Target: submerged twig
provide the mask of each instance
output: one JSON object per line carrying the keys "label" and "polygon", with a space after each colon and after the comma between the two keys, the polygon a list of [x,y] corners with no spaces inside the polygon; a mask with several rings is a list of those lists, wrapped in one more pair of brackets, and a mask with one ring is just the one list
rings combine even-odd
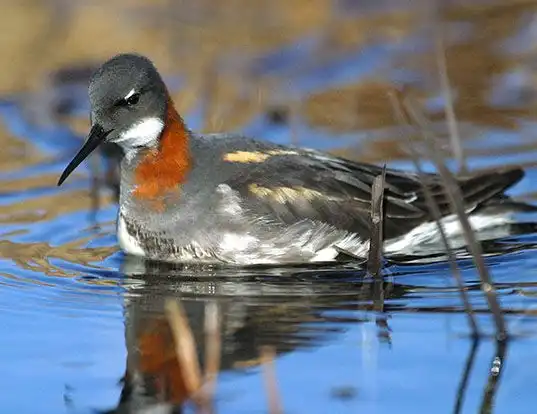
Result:
{"label": "submerged twig", "polygon": [[463,375],[460,382],[457,390],[455,406],[453,412],[454,414],[458,414],[462,412],[465,394],[467,389],[470,377],[471,372],[475,361],[475,357],[477,352],[479,343],[479,339],[477,337],[472,341],[472,345],[470,351],[466,360]]}
{"label": "submerged twig", "polygon": [[[464,309],[468,318],[468,322],[472,331],[472,335],[476,338],[480,334],[473,309],[469,299],[468,294],[465,288],[461,273],[457,265],[456,259],[444,229],[441,223],[441,214],[438,206],[435,202],[427,183],[426,177],[421,168],[417,154],[412,145],[410,153],[413,163],[420,179],[426,202],[432,217],[436,223],[442,242],[445,247],[451,272],[455,279]],[[408,122],[403,114],[400,104],[393,93],[389,93],[389,98],[394,110],[396,120],[403,125],[408,125]],[[409,142],[412,144],[412,137]]]}
{"label": "submerged twig", "polygon": [[496,352],[491,364],[491,366],[480,409],[480,414],[490,414],[493,410],[494,399],[501,376],[502,373],[505,369],[503,365],[506,359],[505,357],[507,349],[507,341],[498,340],[496,344]]}
{"label": "submerged twig", "polygon": [[208,405],[213,401],[215,384],[220,367],[221,344],[220,329],[220,319],[218,303],[212,302],[205,305],[205,328],[206,346],[205,364],[204,395]]}
{"label": "submerged twig", "polygon": [[508,336],[503,313],[497,297],[496,290],[493,284],[483,257],[481,246],[477,241],[462,202],[463,199],[461,191],[453,175],[444,164],[439,155],[439,149],[435,141],[431,136],[426,127],[427,123],[422,114],[406,99],[404,105],[416,124],[422,128],[422,132],[425,139],[425,144],[424,148],[427,154],[427,157],[431,159],[444,183],[446,194],[452,209],[457,216],[463,231],[465,241],[472,256],[480,277],[481,283],[481,288],[485,295],[490,310],[493,315],[496,328],[496,336],[498,340],[503,340]]}
{"label": "submerged twig", "polygon": [[375,178],[372,185],[371,206],[371,233],[367,267],[368,273],[378,279],[380,278],[380,272],[382,264],[383,228],[383,221],[384,215],[383,200],[386,168],[384,166],[382,174],[376,177]]}
{"label": "submerged twig", "polygon": [[206,365],[204,378],[202,378],[195,340],[183,308],[179,299],[167,299],[165,303],[165,309],[168,323],[172,333],[177,361],[180,368],[180,374],[187,394],[197,406],[199,413],[213,413],[214,384],[220,368],[220,324],[217,304],[213,303],[206,304],[205,315],[205,322],[206,352],[205,357]]}
{"label": "submerged twig", "polygon": [[390,327],[388,323],[388,317],[385,311],[385,300],[387,293],[385,287],[385,283],[383,279],[378,278],[374,281],[373,288],[373,309],[376,314],[375,318],[375,322],[377,329],[377,337],[381,342],[385,342],[391,345],[391,331]]}
{"label": "submerged twig", "polygon": [[282,414],[283,412],[281,401],[277,387],[277,381],[274,368],[274,363],[275,351],[273,347],[267,346],[261,347],[260,353],[266,390],[268,405],[268,412],[271,414]]}
{"label": "submerged twig", "polygon": [[178,300],[167,299],[165,303],[165,310],[168,322],[174,339],[176,355],[186,389],[187,395],[192,396],[201,388],[202,382],[201,373],[196,348],[196,343],[183,308]]}

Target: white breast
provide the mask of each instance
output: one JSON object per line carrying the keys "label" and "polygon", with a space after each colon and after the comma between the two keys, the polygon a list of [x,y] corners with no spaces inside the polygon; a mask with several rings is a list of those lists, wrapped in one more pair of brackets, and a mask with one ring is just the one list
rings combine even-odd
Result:
{"label": "white breast", "polygon": [[117,234],[118,241],[121,249],[127,253],[138,256],[146,256],[145,252],[136,238],[130,235],[127,230],[126,224],[121,214],[120,214],[118,219]]}

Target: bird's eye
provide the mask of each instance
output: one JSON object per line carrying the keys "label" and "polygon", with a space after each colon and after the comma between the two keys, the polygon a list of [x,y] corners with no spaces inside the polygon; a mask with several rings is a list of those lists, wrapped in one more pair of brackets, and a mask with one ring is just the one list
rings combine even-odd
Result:
{"label": "bird's eye", "polygon": [[129,106],[133,106],[137,104],[138,103],[140,98],[140,94],[138,93],[131,93],[124,98],[123,98],[116,101],[115,106],[121,107],[121,106],[125,107]]}
{"label": "bird's eye", "polygon": [[130,106],[136,105],[139,101],[140,96],[138,93],[134,93],[136,94],[133,94],[129,97],[125,99],[127,105]]}

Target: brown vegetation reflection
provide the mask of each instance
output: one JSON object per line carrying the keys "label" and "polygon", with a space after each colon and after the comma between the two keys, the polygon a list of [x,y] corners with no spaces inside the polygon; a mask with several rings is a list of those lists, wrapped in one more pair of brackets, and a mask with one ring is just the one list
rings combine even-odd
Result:
{"label": "brown vegetation reflection", "polygon": [[46,243],[16,243],[5,240],[0,241],[0,258],[11,259],[16,265],[22,269],[29,270],[50,276],[61,277],[74,277],[80,274],[76,271],[69,272],[60,266],[54,266],[50,260],[59,259],[70,262],[78,263],[89,268],[99,268],[94,263],[101,261],[118,250],[110,247],[94,248],[87,248],[82,245],[89,240],[86,239],[68,243],[58,246],[51,246]]}

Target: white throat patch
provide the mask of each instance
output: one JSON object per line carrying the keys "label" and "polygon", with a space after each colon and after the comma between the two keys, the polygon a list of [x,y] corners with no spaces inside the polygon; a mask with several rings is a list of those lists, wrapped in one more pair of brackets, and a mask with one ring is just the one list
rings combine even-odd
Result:
{"label": "white throat patch", "polygon": [[115,143],[123,147],[127,152],[135,147],[146,146],[153,143],[158,139],[164,128],[164,124],[160,119],[153,117],[149,118],[145,118],[133,125],[127,130],[121,133],[117,140],[113,141]]}

